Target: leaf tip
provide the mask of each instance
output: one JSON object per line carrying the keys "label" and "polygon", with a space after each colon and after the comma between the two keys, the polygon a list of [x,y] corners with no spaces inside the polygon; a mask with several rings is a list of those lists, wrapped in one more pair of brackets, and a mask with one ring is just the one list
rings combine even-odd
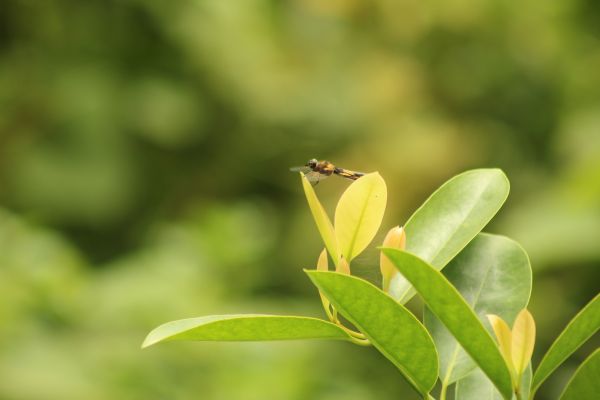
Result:
{"label": "leaf tip", "polygon": [[141,349],[145,349],[157,343],[160,340],[156,340],[153,336],[154,331],[151,331],[146,337],[141,345]]}

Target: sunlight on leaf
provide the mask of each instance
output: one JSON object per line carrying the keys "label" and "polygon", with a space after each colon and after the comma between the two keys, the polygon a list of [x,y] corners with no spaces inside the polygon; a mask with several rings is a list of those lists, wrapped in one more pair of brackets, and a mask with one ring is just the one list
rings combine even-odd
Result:
{"label": "sunlight on leaf", "polygon": [[[317,271],[328,271],[328,259],[327,250],[323,249],[319,256],[317,264]],[[328,299],[323,294],[320,290],[319,293],[322,303],[324,310],[331,321],[332,317],[330,310],[330,303]]]}
{"label": "sunlight on leaf", "polygon": [[499,317],[491,314],[487,316],[490,323],[492,327],[498,342],[499,348],[504,358],[509,369],[513,372],[512,346],[512,333],[509,327],[504,320]]}
{"label": "sunlight on leaf", "polygon": [[513,366],[517,375],[518,380],[531,360],[535,343],[536,329],[534,320],[531,314],[527,309],[523,309],[517,317],[513,325],[512,332],[512,356]]}
{"label": "sunlight on leaf", "polygon": [[159,326],[149,333],[142,346],[144,348],[161,342],[177,340],[192,341],[261,341],[307,339],[332,339],[349,340],[350,336],[340,327],[330,322],[315,318],[294,316],[282,316],[251,314],[245,315],[225,315],[209,316],[172,321]]}
{"label": "sunlight on leaf", "polygon": [[300,173],[303,187],[309,206],[318,230],[329,253],[335,265],[337,266],[340,258],[340,254],[337,240],[333,225],[323,207],[318,199],[312,186],[303,173]]}
{"label": "sunlight on leaf", "polygon": [[335,231],[342,254],[349,263],[368,246],[378,231],[385,211],[387,200],[387,190],[385,182],[378,172],[365,175],[353,182],[342,195],[337,205],[335,213]]}

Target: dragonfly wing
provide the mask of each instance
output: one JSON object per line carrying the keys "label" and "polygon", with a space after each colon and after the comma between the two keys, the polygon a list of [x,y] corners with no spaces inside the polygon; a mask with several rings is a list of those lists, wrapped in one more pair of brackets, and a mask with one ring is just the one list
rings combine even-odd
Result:
{"label": "dragonfly wing", "polygon": [[293,167],[289,169],[292,172],[302,172],[306,174],[312,172],[312,171],[309,167],[303,166],[299,166],[297,167]]}
{"label": "dragonfly wing", "polygon": [[305,176],[310,183],[314,186],[318,184],[321,181],[327,178],[328,176],[315,171],[311,171],[307,173],[306,172]]}

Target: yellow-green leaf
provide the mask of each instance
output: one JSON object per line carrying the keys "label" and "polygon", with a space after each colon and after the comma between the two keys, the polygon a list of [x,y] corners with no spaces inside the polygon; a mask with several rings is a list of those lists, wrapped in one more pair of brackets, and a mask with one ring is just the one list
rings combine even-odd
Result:
{"label": "yellow-green leaf", "polygon": [[512,354],[513,364],[518,377],[520,377],[530,362],[535,342],[535,323],[533,317],[527,309],[523,309],[518,315],[514,323],[512,331]]}
{"label": "yellow-green leaf", "polygon": [[[317,271],[328,271],[328,261],[327,250],[323,249],[318,259],[317,266]],[[319,294],[325,311],[330,318],[330,304],[329,300],[325,297],[323,293],[319,289]]]}
{"label": "yellow-green leaf", "polygon": [[491,326],[495,334],[499,347],[500,351],[504,358],[508,366],[511,371],[513,370],[512,364],[512,334],[510,329],[506,322],[501,318],[497,315],[489,314],[487,316]]}
{"label": "yellow-green leaf", "polygon": [[317,264],[317,270],[322,271],[328,271],[328,262],[327,253],[326,249],[323,249],[319,256]]}
{"label": "yellow-green leaf", "polygon": [[350,185],[342,195],[336,208],[335,215],[335,231],[338,241],[340,250],[345,259],[349,262],[364,250],[372,240],[379,228],[384,214],[387,200],[387,190],[385,182],[378,172],[365,175],[358,179]]}
{"label": "yellow-green leaf", "polygon": [[[383,247],[390,248],[394,248],[402,250],[405,248],[406,240],[406,234],[402,227],[396,226],[389,231],[383,242]],[[382,276],[382,287],[385,292],[387,292],[392,278],[399,273],[395,266],[391,262],[382,252],[380,255],[380,268]]]}
{"label": "yellow-green leaf", "polygon": [[158,343],[177,340],[190,341],[263,341],[309,339],[326,339],[351,340],[350,336],[344,329],[330,322],[310,317],[249,314],[247,315],[217,315],[179,320],[168,322],[156,328],[148,334],[142,346],[144,348]]}
{"label": "yellow-green leaf", "polygon": [[336,268],[336,272],[337,272],[349,275],[351,274],[350,266],[349,265],[345,258],[342,257],[339,261],[339,262]]}
{"label": "yellow-green leaf", "polygon": [[306,177],[301,172],[301,178],[303,187],[308,203],[310,209],[320,234],[327,249],[333,260],[335,265],[337,266],[340,258],[340,254],[335,232],[332,224],[326,212],[318,199],[312,186]]}

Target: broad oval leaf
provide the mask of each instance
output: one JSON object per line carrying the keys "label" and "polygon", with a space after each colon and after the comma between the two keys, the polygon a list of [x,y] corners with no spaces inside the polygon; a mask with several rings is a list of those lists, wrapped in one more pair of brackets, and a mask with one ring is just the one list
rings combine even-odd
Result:
{"label": "broad oval leaf", "polygon": [[389,248],[383,248],[382,250],[399,270],[415,288],[433,314],[442,322],[481,369],[490,379],[499,390],[505,399],[510,399],[512,391],[511,378],[505,362],[494,340],[484,327],[468,304],[452,284],[436,269],[412,254]]}
{"label": "broad oval leaf", "polygon": [[533,380],[532,391],[534,393],[551,373],[574,352],[593,335],[597,332],[600,327],[600,293],[592,299],[569,323],[547,352],[535,372]]}
{"label": "broad oval leaf", "polygon": [[150,332],[143,343],[142,349],[160,342],[177,340],[194,341],[260,341],[306,339],[329,339],[350,340],[349,334],[337,325],[323,320],[309,317],[250,314],[246,315],[223,315],[209,316],[172,321],[159,326]]}
{"label": "broad oval leaf", "polygon": [[434,385],[437,379],[438,364],[437,355],[432,338],[423,326],[413,314],[382,291],[370,283],[359,278],[348,275],[332,272],[305,271],[313,282],[325,294],[340,313],[360,330],[380,352],[398,368],[417,391],[422,394],[427,394]]}
{"label": "broad oval leaf", "polygon": [[340,253],[334,228],[329,218],[322,205],[318,199],[312,186],[303,173],[300,173],[303,187],[308,204],[319,232],[328,251],[331,256],[335,266],[337,267],[340,257]]}
{"label": "broad oval leaf", "polygon": [[[487,314],[495,314],[512,324],[518,312],[527,306],[530,297],[532,285],[532,273],[529,259],[526,253],[518,243],[504,236],[480,233],[457,257],[452,260],[444,270],[444,274],[450,283],[457,289],[468,304],[473,309],[484,326],[489,327]],[[472,359],[467,355],[444,325],[426,308],[424,315],[425,325],[432,334],[440,356],[440,378],[449,384],[469,374],[476,366]]]}
{"label": "broad oval leaf", "polygon": [[362,252],[374,238],[380,226],[385,210],[387,199],[387,190],[385,182],[378,172],[365,175],[353,182],[342,195],[336,207],[334,226],[341,253],[348,262]]}
{"label": "broad oval leaf", "polygon": [[600,393],[600,349],[596,349],[579,367],[569,382],[559,400],[592,400],[597,399]]}
{"label": "broad oval leaf", "polygon": [[[437,269],[440,270],[466,246],[487,224],[498,211],[507,198],[509,191],[509,181],[503,172],[499,169],[478,169],[465,172],[450,179],[432,194],[425,202],[409,219],[405,226],[407,238],[406,251],[416,255]],[[398,275],[392,282],[390,293],[401,302],[406,302],[413,296],[414,292],[407,281]]]}
{"label": "broad oval leaf", "polygon": [[[491,381],[477,368],[467,376],[457,381],[455,389],[455,400],[502,400],[502,397]],[[521,395],[520,399],[527,399],[529,396],[529,389],[531,382],[531,365],[529,365],[522,377],[519,391]],[[513,395],[513,400],[517,397]]]}

